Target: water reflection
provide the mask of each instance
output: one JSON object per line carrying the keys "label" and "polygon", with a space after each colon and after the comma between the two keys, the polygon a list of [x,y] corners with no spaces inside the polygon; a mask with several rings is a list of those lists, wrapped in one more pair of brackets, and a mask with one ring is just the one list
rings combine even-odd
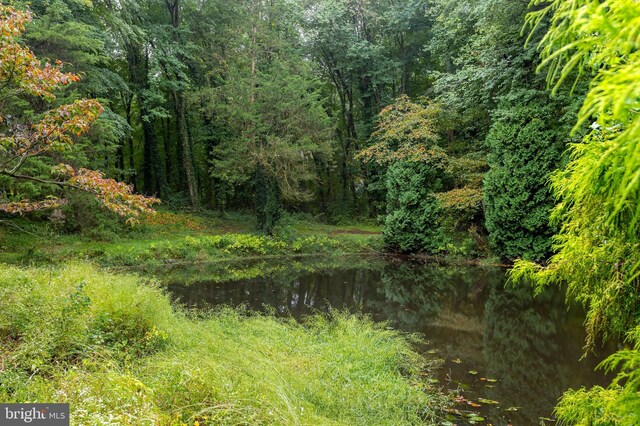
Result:
{"label": "water reflection", "polygon": [[[375,319],[389,321],[392,326],[411,332],[422,332],[425,336],[424,350],[437,350],[438,356],[446,360],[439,376],[443,387],[459,390],[462,397],[456,409],[460,416],[451,416],[455,424],[465,424],[461,417],[471,412],[477,412],[493,425],[539,425],[541,417],[550,417],[557,399],[565,389],[607,383],[604,377],[593,372],[598,357],[592,356],[580,361],[584,339],[583,314],[577,309],[567,310],[562,292],[553,288],[534,299],[531,288],[505,286],[505,271],[500,269],[444,266],[397,261],[368,261],[365,265],[352,263],[318,268],[289,264],[270,266],[270,276],[220,282],[210,279],[198,281],[191,273],[188,286],[173,277],[165,279],[172,294],[189,306],[244,305],[253,310],[274,309],[280,315],[293,315],[296,319],[312,313],[338,308],[371,314]],[[213,276],[200,270],[197,275]],[[471,406],[468,401],[481,407]]]}

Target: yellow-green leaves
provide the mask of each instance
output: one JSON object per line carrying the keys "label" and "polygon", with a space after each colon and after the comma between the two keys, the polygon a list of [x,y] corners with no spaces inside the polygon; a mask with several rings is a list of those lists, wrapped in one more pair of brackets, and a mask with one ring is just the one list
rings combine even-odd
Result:
{"label": "yellow-green leaves", "polygon": [[[589,325],[591,335],[603,331],[622,333],[636,315],[629,308],[638,286],[638,260],[640,256],[640,233],[637,225],[640,218],[640,3],[633,0],[556,0],[529,14],[527,21],[533,31],[548,19],[552,24],[540,43],[542,66],[548,68],[548,83],[556,89],[568,77],[591,76],[591,86],[578,117],[576,128],[584,123],[593,122],[591,133],[570,148],[571,160],[565,169],[556,173],[552,180],[553,190],[559,201],[552,218],[561,224],[561,231],[555,239],[556,254],[551,260],[549,269],[532,274],[541,281],[568,281],[571,295],[591,306]],[[520,265],[516,269],[518,275],[530,268]],[[534,0],[531,6],[540,7],[547,2]]]}
{"label": "yellow-green leaves", "polygon": [[[561,231],[555,238],[556,254],[551,259],[548,267],[542,268],[523,262],[516,264],[512,277],[530,276],[540,284],[567,281],[569,296],[588,306],[586,325],[589,333],[588,344],[592,345],[599,334],[622,335],[639,326],[640,316],[637,306],[640,287],[640,126],[640,2],[633,0],[555,0],[549,3],[539,0],[533,0],[531,6],[543,8],[529,14],[527,21],[533,31],[549,18],[552,25],[540,43],[543,61],[540,67],[548,69],[548,84],[556,90],[569,77],[590,76],[591,85],[574,129],[592,121],[592,132],[579,143],[571,146],[571,162],[553,177],[553,189],[559,201],[553,216],[561,225]],[[599,387],[567,391],[556,408],[556,414],[566,424],[589,425],[637,425],[640,405],[638,370],[640,335],[628,334],[628,340],[636,344],[635,350],[622,351],[609,358],[604,364],[607,369],[620,369],[617,379],[606,389]]]}

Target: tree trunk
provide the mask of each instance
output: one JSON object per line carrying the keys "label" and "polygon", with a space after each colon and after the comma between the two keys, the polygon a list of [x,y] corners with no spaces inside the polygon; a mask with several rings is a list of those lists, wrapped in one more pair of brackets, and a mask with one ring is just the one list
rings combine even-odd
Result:
{"label": "tree trunk", "polygon": [[[182,151],[181,161],[185,173],[188,192],[189,192],[190,203],[194,206],[199,205],[197,183],[192,159],[193,155],[187,125],[186,114],[185,110],[186,106],[184,91],[183,89],[179,91],[173,91],[174,104],[176,115],[176,126],[179,145]],[[171,20],[171,25],[176,29],[180,26],[180,22],[179,18],[180,14],[180,0],[164,0],[169,12]],[[176,30],[175,37],[176,41],[180,45],[180,38]],[[181,81],[180,76],[177,76],[177,81]]]}
{"label": "tree trunk", "polygon": [[[134,157],[135,159],[134,144],[133,136],[130,131],[127,138],[128,152],[128,158],[130,174],[128,181],[133,187],[134,191],[137,192],[137,177]],[[122,95],[123,104],[125,112],[126,121],[130,129],[132,126],[132,116],[131,111],[133,99],[133,94],[129,93]],[[123,162],[124,160],[124,152],[123,154]]]}
{"label": "tree trunk", "polygon": [[185,173],[187,186],[191,204],[195,206],[199,205],[198,193],[194,167],[193,168],[192,151],[187,126],[186,118],[184,92],[174,92],[174,99],[177,122],[177,131],[180,145],[182,149],[182,163]]}
{"label": "tree trunk", "polygon": [[149,195],[153,194],[162,197],[166,195],[167,191],[167,186],[166,177],[163,171],[155,131],[154,124],[148,120],[143,119],[146,115],[146,109],[141,109],[144,140],[144,162],[143,166],[144,192]]}
{"label": "tree trunk", "polygon": [[255,198],[257,225],[259,229],[268,235],[272,235],[276,224],[280,217],[282,210],[281,196],[278,184],[274,177],[267,174],[262,165],[257,165],[255,173]]}

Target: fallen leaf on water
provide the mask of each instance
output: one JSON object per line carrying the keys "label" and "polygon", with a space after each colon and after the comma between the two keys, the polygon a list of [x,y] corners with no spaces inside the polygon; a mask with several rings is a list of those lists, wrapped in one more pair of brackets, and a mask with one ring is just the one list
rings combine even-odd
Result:
{"label": "fallen leaf on water", "polygon": [[438,351],[436,349],[432,349],[426,352],[428,354],[436,354]]}
{"label": "fallen leaf on water", "polygon": [[505,411],[509,412],[513,412],[517,411],[523,407],[508,407],[510,408],[506,408]]}
{"label": "fallen leaf on water", "polygon": [[453,358],[452,362],[457,364],[461,364],[462,362],[462,360],[458,358],[454,359]]}
{"label": "fallen leaf on water", "polygon": [[483,398],[479,398],[478,401],[485,404],[499,404],[499,402],[497,401]]}
{"label": "fallen leaf on water", "polygon": [[499,380],[495,379],[487,378],[486,381],[492,383],[494,383],[498,381]]}
{"label": "fallen leaf on water", "polygon": [[493,385],[485,385],[485,387],[491,389],[495,388],[495,386]]}
{"label": "fallen leaf on water", "polygon": [[479,374],[478,373],[478,372],[474,370],[471,370],[467,372],[470,374],[475,375]]}
{"label": "fallen leaf on water", "polygon": [[475,408],[481,407],[481,404],[475,403],[471,401],[467,401],[467,404]]}

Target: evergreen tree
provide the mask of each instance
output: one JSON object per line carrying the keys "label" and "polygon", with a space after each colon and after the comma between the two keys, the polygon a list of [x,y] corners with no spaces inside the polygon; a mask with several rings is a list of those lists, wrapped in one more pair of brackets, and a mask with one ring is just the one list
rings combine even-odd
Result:
{"label": "evergreen tree", "polygon": [[493,117],[493,124],[485,142],[489,151],[488,160],[490,168],[484,179],[485,189],[486,223],[493,249],[502,257],[513,259],[520,257],[535,260],[545,259],[551,252],[551,237],[556,231],[549,223],[550,211],[555,203],[548,184],[551,173],[561,166],[561,160],[567,144],[569,131],[575,116],[566,106],[566,98],[552,98],[542,91],[520,89],[513,91],[503,98]]}

